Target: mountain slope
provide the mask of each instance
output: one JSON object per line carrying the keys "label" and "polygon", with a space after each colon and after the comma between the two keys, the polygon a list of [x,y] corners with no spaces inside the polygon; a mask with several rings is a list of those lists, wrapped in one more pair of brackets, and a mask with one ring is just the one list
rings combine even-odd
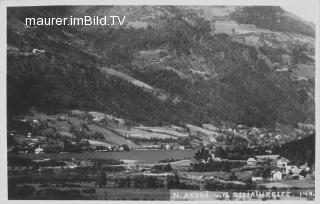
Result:
{"label": "mountain slope", "polygon": [[[208,10],[202,15],[193,12],[191,7],[158,6],[94,7],[84,7],[47,7],[43,8],[29,7],[8,9],[8,117],[25,112],[32,106],[46,112],[58,112],[70,109],[94,110],[109,113],[119,117],[148,125],[161,125],[166,123],[179,124],[191,123],[197,125],[211,122],[217,124],[223,121],[252,126],[273,126],[275,122],[294,125],[300,122],[314,122],[314,100],[307,94],[313,92],[314,83],[312,79],[302,82],[294,81],[290,72],[277,72],[277,68],[284,68],[278,58],[272,54],[276,49],[292,58],[301,57],[290,65],[290,70],[302,63],[308,63],[313,66],[312,61],[304,56],[312,56],[312,51],[295,46],[287,46],[285,52],[282,47],[271,47],[266,38],[261,38],[263,49],[242,41],[234,40],[243,35],[212,34],[212,16],[208,17]],[[23,27],[24,17],[38,17],[46,15],[59,16],[94,14],[104,15],[123,12],[131,14],[127,25],[122,27],[61,26],[43,27]],[[131,83],[132,80],[137,80],[165,93],[169,100],[163,100],[153,93]],[[305,23],[290,20],[296,27],[292,30],[283,30],[270,27],[262,21],[255,24],[273,30],[291,32],[304,29]],[[216,15],[220,18],[234,18],[242,8]],[[118,76],[101,74],[100,67],[111,67]],[[31,54],[34,48],[46,50],[44,54]],[[134,21],[148,26],[137,27],[131,26]],[[123,73],[126,78],[118,77],[119,73]],[[275,8],[271,11],[281,13],[279,9]],[[313,36],[308,32],[298,32]],[[253,17],[248,14],[246,18]]]}
{"label": "mountain slope", "polygon": [[313,37],[315,36],[315,26],[310,23],[306,22],[290,13],[285,11],[281,7],[263,6],[254,6],[250,7],[244,7],[235,12],[231,14],[231,19],[235,20],[239,23],[247,24],[251,24],[255,25],[260,28],[264,28],[277,31],[286,32],[294,32]]}

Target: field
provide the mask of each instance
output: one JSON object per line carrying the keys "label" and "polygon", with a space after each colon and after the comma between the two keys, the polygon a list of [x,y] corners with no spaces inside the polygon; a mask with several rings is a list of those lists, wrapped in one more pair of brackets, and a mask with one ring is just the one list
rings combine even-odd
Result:
{"label": "field", "polygon": [[116,131],[123,135],[128,135],[132,138],[139,138],[150,139],[155,138],[162,139],[175,138],[174,136],[166,134],[153,132],[149,132],[147,131],[134,128],[132,128],[129,130],[121,128],[117,128]]}
{"label": "field", "polygon": [[115,130],[124,136],[128,135],[132,138],[139,138],[150,139],[154,138],[163,139],[167,139],[171,138],[176,139],[180,137],[188,137],[188,134],[184,133],[187,131],[185,129],[181,129],[177,130],[176,128],[168,126],[164,127],[152,127],[140,126],[136,126],[138,127],[131,128],[129,129],[121,127],[115,128]]}
{"label": "field", "polygon": [[[231,172],[214,171],[212,172],[188,172],[188,175],[195,176],[199,177],[200,176],[211,177],[216,177],[224,180],[228,180],[230,178]],[[242,179],[250,178],[251,174],[251,172],[240,172],[235,171],[235,175],[237,176],[239,180]]]}
{"label": "field", "polygon": [[[26,116],[27,119],[35,119],[43,121],[48,121],[48,123],[49,127],[53,127],[57,129],[58,132],[63,133],[68,133],[70,129],[71,125],[77,126],[79,127],[81,123],[85,123],[85,121],[80,119],[77,117],[71,117],[66,114],[52,115],[48,115],[41,113],[37,112],[33,112],[33,116]],[[130,147],[136,148],[140,146],[138,145],[122,136],[122,135],[103,127],[93,123],[89,123],[88,126],[91,132],[98,132],[103,134],[105,138],[105,142],[108,144],[115,145],[119,145],[126,144]],[[58,120],[56,119],[60,117],[61,117],[65,118],[62,120]]]}
{"label": "field", "polygon": [[[58,133],[62,134],[69,138],[73,134],[69,133],[71,126],[78,127],[83,123],[87,124],[88,127],[91,133],[97,132],[103,134],[104,138],[103,142],[110,145],[121,145],[126,144],[130,147],[134,149],[141,147],[126,137],[129,136],[132,138],[139,138],[150,139],[154,138],[163,139],[169,139],[171,138],[176,139],[180,137],[188,137],[186,130],[180,127],[167,126],[163,127],[156,127],[138,126],[129,128],[123,124],[122,119],[114,117],[113,116],[97,112],[90,112],[88,113],[94,117],[106,117],[110,125],[106,127],[105,125],[99,122],[89,122],[82,119],[76,116],[70,116],[66,114],[49,115],[42,113],[34,111],[31,115],[25,117],[31,120],[47,121],[49,126],[56,129]],[[119,121],[117,124],[113,123],[113,119]]]}
{"label": "field", "polygon": [[233,28],[236,32],[237,32],[241,34],[252,32],[270,32],[270,31],[263,29],[257,28],[257,27],[253,25],[239,24],[234,21],[230,20],[227,21],[216,21],[215,26],[217,34],[218,33],[223,33],[230,34],[231,36]]}

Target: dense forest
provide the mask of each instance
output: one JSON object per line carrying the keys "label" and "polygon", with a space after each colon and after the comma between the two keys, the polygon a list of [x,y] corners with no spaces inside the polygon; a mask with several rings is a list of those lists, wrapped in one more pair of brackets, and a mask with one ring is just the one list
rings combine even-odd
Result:
{"label": "dense forest", "polygon": [[303,161],[305,161],[309,164],[307,165],[310,166],[314,165],[315,161],[315,134],[310,135],[310,136],[303,138],[299,140],[293,141],[280,146],[276,146],[273,148],[273,152],[277,154],[282,155],[286,158],[287,158],[293,163],[299,165],[304,164]]}

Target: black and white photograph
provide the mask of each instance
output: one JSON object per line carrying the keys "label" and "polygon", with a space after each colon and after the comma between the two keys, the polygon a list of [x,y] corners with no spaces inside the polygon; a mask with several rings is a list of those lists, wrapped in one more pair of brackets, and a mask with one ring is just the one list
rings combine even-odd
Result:
{"label": "black and white photograph", "polygon": [[226,4],[222,1],[178,3],[170,2],[164,3],[118,4],[114,0],[105,5],[100,1],[85,2],[81,4],[46,3],[30,5],[30,1],[14,1],[4,6],[6,20],[2,20],[6,38],[1,50],[5,57],[1,75],[4,92],[2,100],[4,124],[2,167],[5,173],[2,181],[6,187],[6,194],[1,192],[5,200],[52,200],[165,201],[306,201],[316,201],[316,116],[317,82],[316,65],[319,59],[318,47],[319,1],[289,1],[279,0],[269,4],[258,4],[253,1],[236,1]]}

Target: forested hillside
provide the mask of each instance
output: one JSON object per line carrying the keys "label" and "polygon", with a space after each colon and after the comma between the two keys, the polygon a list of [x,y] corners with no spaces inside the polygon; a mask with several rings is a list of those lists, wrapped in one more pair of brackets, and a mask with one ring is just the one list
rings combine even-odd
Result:
{"label": "forested hillside", "polygon": [[312,166],[315,162],[315,134],[314,134],[307,137],[303,138],[302,139],[290,142],[283,145],[274,147],[273,152],[282,155],[292,161],[292,163],[300,165],[304,164],[303,161],[307,161],[308,165],[308,166]]}
{"label": "forested hillside", "polygon": [[[217,123],[224,121],[251,126],[272,126],[276,123],[295,125],[299,122],[314,122],[314,100],[307,94],[313,92],[314,80],[308,80],[302,83],[292,80],[291,72],[279,73],[261,55],[270,57],[273,48],[266,46],[262,49],[234,40],[234,36],[222,33],[212,34],[211,21],[179,8],[171,7],[162,7],[163,12],[171,14],[147,19],[137,16],[135,21],[147,22],[147,26],[139,27],[129,26],[90,28],[66,26],[38,27],[27,27],[23,24],[25,17],[56,16],[67,16],[75,12],[74,7],[57,7],[37,8],[8,8],[8,65],[7,69],[8,97],[8,116],[25,113],[32,106],[42,111],[51,113],[71,109],[95,110],[112,114],[116,116],[144,124],[151,125],[192,123],[201,124],[210,122]],[[284,16],[271,15],[270,12],[283,13],[282,8],[254,8],[249,7],[232,14],[232,18],[241,23],[250,23],[260,27],[278,31],[293,32],[314,36],[314,30],[302,22],[294,21]],[[143,82],[166,94],[167,98],[161,100],[154,94],[118,77],[101,74],[100,67],[111,67]],[[96,12],[103,13],[118,9],[117,7],[98,8],[92,7],[83,11],[91,14]],[[150,60],[142,54],[153,53],[158,49],[162,51],[160,55]],[[34,48],[45,50],[45,54],[31,54]],[[262,15],[272,16],[260,21],[256,16],[257,12]],[[148,7],[144,11],[152,14],[156,8]],[[280,18],[281,25],[273,23]],[[305,63],[312,63],[311,59],[307,58]],[[291,54],[292,48],[285,52]],[[301,62],[293,62],[293,66]]]}

